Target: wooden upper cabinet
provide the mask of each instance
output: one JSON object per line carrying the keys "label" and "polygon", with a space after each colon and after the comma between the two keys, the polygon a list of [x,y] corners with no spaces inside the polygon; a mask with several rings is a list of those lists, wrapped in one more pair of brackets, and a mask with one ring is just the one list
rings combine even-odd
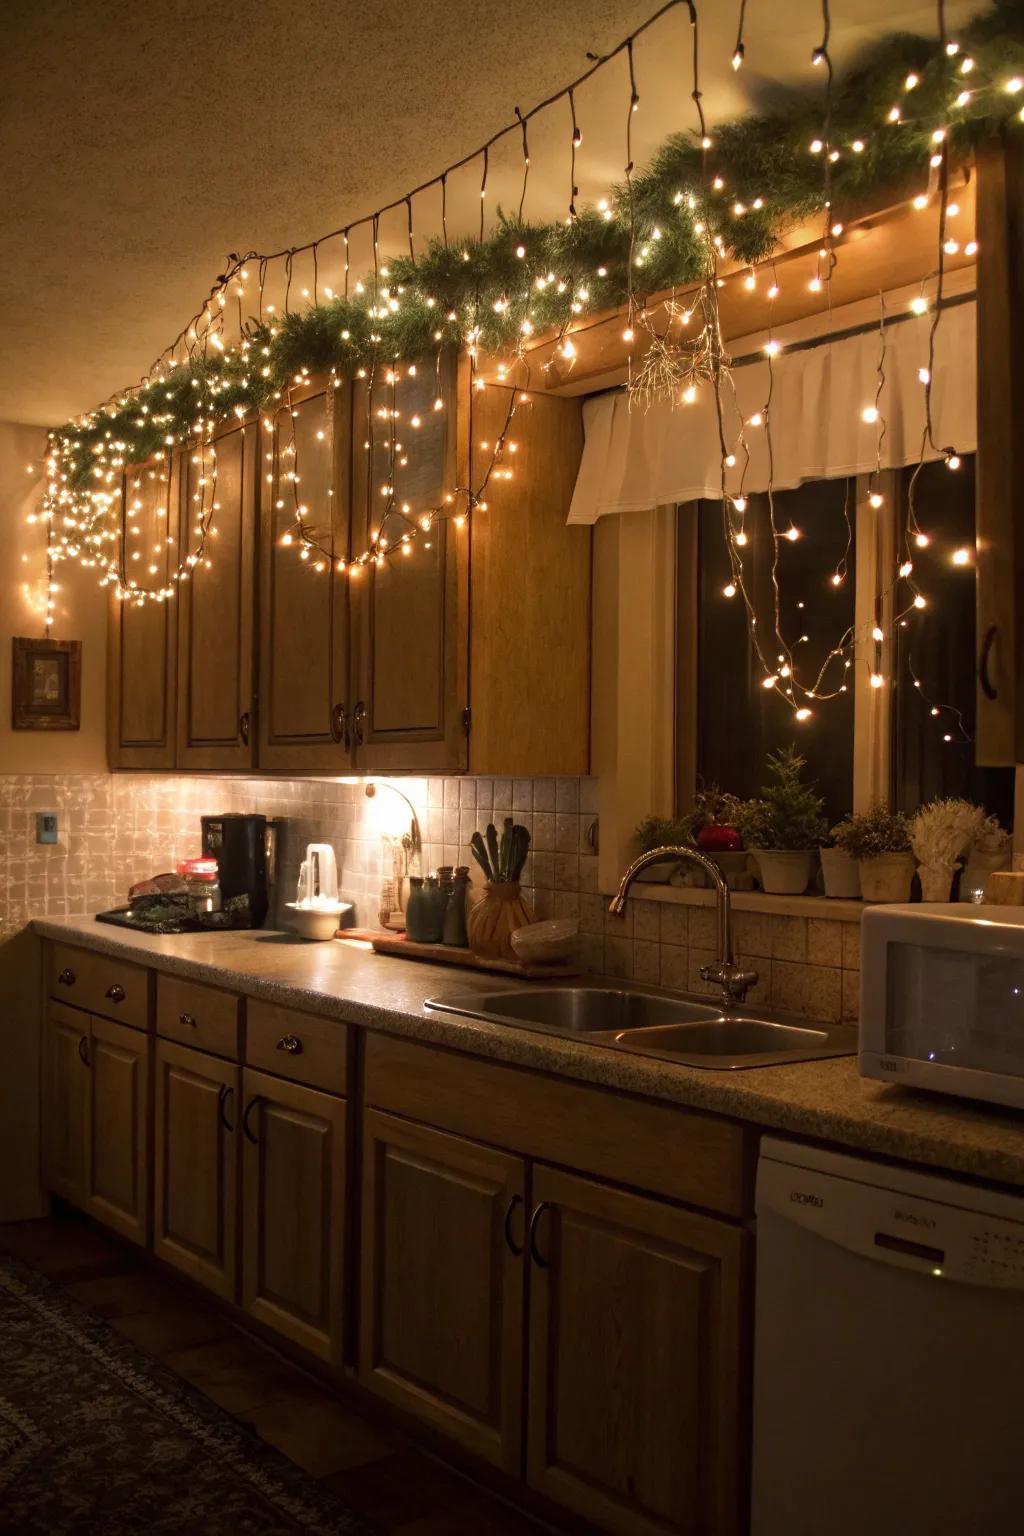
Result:
{"label": "wooden upper cabinet", "polygon": [[[521,777],[583,774],[589,770],[590,676],[591,530],[565,525],[583,444],[580,401],[532,393],[525,396],[499,385],[487,385],[472,401],[472,485],[487,504],[473,512],[471,535],[471,639],[469,768],[472,773]],[[506,444],[500,461],[493,463],[495,446],[504,432]]]}
{"label": "wooden upper cabinet", "polygon": [[230,1302],[236,1300],[238,1236],[238,1118],[240,1114],[241,1069],[235,1064],[159,1038],[155,1046],[154,1222],[153,1245],[155,1254]]}
{"label": "wooden upper cabinet", "polygon": [[[337,771],[347,766],[348,717],[352,701],[349,694],[349,576],[336,565],[349,554],[351,431],[351,385],[324,377],[290,391],[277,413],[262,413],[273,428],[259,433],[261,616],[259,630],[259,766],[275,771]],[[302,560],[300,539],[281,544],[293,531],[300,506],[304,523],[321,547]]]}
{"label": "wooden upper cabinet", "polygon": [[148,1237],[149,1185],[149,1117],[151,1038],[148,1033],[95,1016],[90,1021],[89,1078],[90,1085],[88,1182],[86,1208],[90,1215],[128,1239],[145,1245]]}
{"label": "wooden upper cabinet", "polygon": [[[466,705],[468,529],[440,519],[428,533],[417,533],[408,556],[395,552],[381,567],[369,566],[352,578],[354,669],[352,723],[355,767],[359,772],[418,771],[459,771],[466,767],[465,709]],[[353,400],[352,545],[355,556],[367,548],[391,499],[387,488],[393,485],[395,507],[408,506],[409,527],[455,492],[457,481],[456,437],[461,422],[456,359],[450,355],[437,364],[422,362],[412,372],[402,364],[396,385],[387,383],[388,370],[379,365],[373,383],[358,381]],[[398,545],[405,524],[397,513],[388,519],[387,538]],[[392,476],[392,430],[395,440]]]}
{"label": "wooden upper cabinet", "polygon": [[980,765],[1008,765],[1024,762],[1024,439],[1020,433],[1024,414],[1024,144],[1015,132],[979,149],[977,163],[977,351],[979,370],[976,476],[978,691],[977,700],[976,759]]}
{"label": "wooden upper cabinet", "polygon": [[634,1536],[727,1536],[743,1527],[746,1402],[740,1371],[746,1355],[740,1327],[749,1236],[737,1227],[536,1164],[533,1175],[529,1351],[530,1367],[527,1470],[529,1484],[605,1531]]}
{"label": "wooden upper cabinet", "polygon": [[178,692],[178,767],[208,771],[250,768],[254,761],[254,566],[259,434],[259,422],[249,421],[224,430],[203,448],[195,447],[185,456],[180,541],[181,554],[196,553],[197,521],[204,508],[212,513],[205,557],[192,567],[188,580],[179,583]]}
{"label": "wooden upper cabinet", "polygon": [[514,1474],[520,1471],[522,1400],[522,1339],[525,1279],[523,1256],[525,1165],[517,1156],[370,1109],[365,1115],[363,1177],[360,1378],[364,1385],[430,1424],[482,1458]]}
{"label": "wooden upper cabinet", "polygon": [[181,455],[129,467],[124,476],[125,576],[143,590],[175,589],[174,597],[138,603],[112,592],[109,631],[109,694],[107,718],[108,756],[111,768],[165,769],[175,766],[176,696],[177,584],[172,578],[177,568],[181,470]]}
{"label": "wooden upper cabinet", "polygon": [[89,1139],[89,1014],[51,1002],[48,1007],[43,1029],[42,1072],[42,1179],[46,1188],[81,1207],[85,1205],[87,1195]]}

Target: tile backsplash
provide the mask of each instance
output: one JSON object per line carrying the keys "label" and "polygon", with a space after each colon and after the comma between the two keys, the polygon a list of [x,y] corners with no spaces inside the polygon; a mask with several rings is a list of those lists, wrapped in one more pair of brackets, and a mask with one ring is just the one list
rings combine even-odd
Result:
{"label": "tile backsplash", "polygon": [[[83,914],[122,904],[132,882],[167,869],[199,850],[201,813],[252,810],[279,819],[277,903],[292,899],[307,842],[330,842],[337,852],[342,895],[355,903],[359,925],[377,927],[380,878],[391,857],[382,837],[409,829],[410,811],[384,780],[371,801],[362,782],[310,779],[226,778],[126,773],[55,776],[0,775],[0,938],[17,931],[34,916]],[[539,917],[579,916],[586,968],[614,976],[701,991],[700,967],[715,957],[713,908],[645,900],[640,886],[622,918],[611,917],[598,886],[592,831],[596,816],[596,779],[586,777],[533,779],[452,777],[396,779],[394,785],[415,807],[423,843],[421,869],[466,862],[479,875],[467,849],[471,832],[511,814],[531,832],[531,848],[522,883]],[[736,912],[735,937],[739,957],[762,978],[752,997],[764,1003],[825,1019],[855,1016],[859,977],[858,924],[828,918]],[[38,811],[58,812],[58,844],[36,844],[35,819]]]}

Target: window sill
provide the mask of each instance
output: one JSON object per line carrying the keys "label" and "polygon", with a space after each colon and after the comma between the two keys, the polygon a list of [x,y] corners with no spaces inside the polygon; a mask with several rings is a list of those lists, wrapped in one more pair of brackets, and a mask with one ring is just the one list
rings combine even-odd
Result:
{"label": "window sill", "polygon": [[[733,910],[787,916],[800,916],[858,923],[867,904],[861,900],[833,899],[818,895],[797,896],[768,894],[760,891],[732,891],[730,895]],[[713,889],[655,884],[635,881],[630,890],[630,900],[698,906],[713,906],[717,900]]]}

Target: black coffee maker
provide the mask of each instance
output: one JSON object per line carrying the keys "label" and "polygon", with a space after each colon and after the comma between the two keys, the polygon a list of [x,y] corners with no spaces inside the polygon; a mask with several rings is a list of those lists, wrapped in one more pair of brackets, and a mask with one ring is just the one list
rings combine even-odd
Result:
{"label": "black coffee maker", "polygon": [[272,862],[272,829],[265,816],[256,814],[227,813],[219,815],[206,815],[201,818],[203,854],[217,859],[222,903],[226,909],[231,898],[248,896],[252,927],[261,927],[268,912],[269,898],[270,866]]}

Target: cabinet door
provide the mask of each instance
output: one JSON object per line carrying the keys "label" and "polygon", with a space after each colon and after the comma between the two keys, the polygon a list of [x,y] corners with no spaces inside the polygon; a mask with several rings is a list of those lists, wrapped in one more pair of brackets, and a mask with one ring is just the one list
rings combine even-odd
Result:
{"label": "cabinet door", "polygon": [[89,1171],[87,1209],[92,1216],[125,1237],[144,1245],[148,1235],[149,1191],[149,1100],[151,1037],[141,1031],[93,1016],[90,1023]]}
{"label": "cabinet door", "polygon": [[243,1076],[245,1105],[242,1127],[244,1132],[243,1306],[254,1317],[322,1359],[337,1364],[342,1359],[344,1230],[346,1210],[346,1101],[245,1068]]}
{"label": "cabinet door", "polygon": [[[286,402],[275,414],[263,414],[271,429],[260,431],[261,510],[260,555],[261,572],[259,766],[276,771],[338,771],[347,765],[346,735],[349,708],[348,619],[349,576],[336,567],[349,553],[351,386],[326,379],[289,391]],[[320,546],[303,559],[301,541],[293,536],[299,507],[304,525]]]}
{"label": "cabinet door", "polygon": [[[177,594],[170,599],[135,602],[112,595],[110,610],[108,672],[108,756],[111,767],[164,769],[175,767]],[[125,578],[141,588],[154,591],[178,585],[171,579],[178,562],[181,454],[131,467],[124,475],[125,521]]]}
{"label": "cabinet door", "polygon": [[1008,765],[1024,762],[1024,528],[1021,497],[1024,480],[1024,441],[1020,429],[1024,408],[1024,230],[1020,210],[1024,204],[1024,149],[1018,135],[1010,135],[979,148],[977,163],[977,356],[984,361],[984,407],[977,416],[976,502],[978,683],[975,757],[980,765]]}
{"label": "cabinet door", "polygon": [[528,1479],[532,1486],[606,1530],[635,1536],[685,1532],[721,1536],[736,1530],[742,1518],[741,1421],[746,1416],[739,1383],[746,1234],[726,1224],[539,1165],[534,1172],[531,1265]]}
{"label": "cabinet door", "polygon": [[364,1385],[427,1422],[478,1455],[514,1474],[520,1471],[521,1449],[523,1318],[525,1267],[523,1258],[524,1164],[519,1157],[372,1110],[365,1115],[363,1178],[360,1378]]}
{"label": "cabinet door", "polygon": [[238,1204],[238,1152],[237,1117],[240,1112],[240,1068],[234,1064],[158,1038],[155,1051],[154,1253],[223,1298],[234,1302],[237,1292]]}
{"label": "cabinet door", "polygon": [[182,557],[197,553],[197,519],[205,511],[210,524],[203,557],[190,569],[188,580],[179,583],[178,767],[202,770],[248,769],[254,761],[253,680],[254,562],[258,424],[251,422],[226,431],[202,447],[194,447],[187,457],[179,545]]}
{"label": "cabinet door", "polygon": [[80,1207],[86,1204],[88,1177],[89,1038],[89,1015],[51,1002],[44,1022],[42,1100],[42,1179],[46,1188]]}
{"label": "cabinet door", "polygon": [[491,383],[474,401],[471,484],[480,487],[491,469],[496,443],[504,432],[506,449],[487,485],[486,506],[474,512],[472,526],[470,695],[473,709],[469,767],[474,774],[528,777],[587,773],[590,747],[591,529],[566,525],[582,449],[581,401],[532,394],[509,415],[515,391]]}
{"label": "cabinet door", "polygon": [[[357,385],[353,409],[353,553],[359,555],[383,527],[390,551],[380,566],[370,564],[351,579],[355,646],[353,737],[358,771],[449,771],[465,769],[467,753],[463,712],[467,703],[468,579],[468,528],[440,518],[426,534],[419,530],[406,555],[399,551],[403,530],[419,527],[419,518],[446,505],[457,484],[456,433],[465,429],[462,398],[456,399],[456,360],[452,356],[436,367],[422,363],[414,373],[402,368],[393,388],[379,369],[375,378]],[[398,449],[391,451],[392,424]]]}

